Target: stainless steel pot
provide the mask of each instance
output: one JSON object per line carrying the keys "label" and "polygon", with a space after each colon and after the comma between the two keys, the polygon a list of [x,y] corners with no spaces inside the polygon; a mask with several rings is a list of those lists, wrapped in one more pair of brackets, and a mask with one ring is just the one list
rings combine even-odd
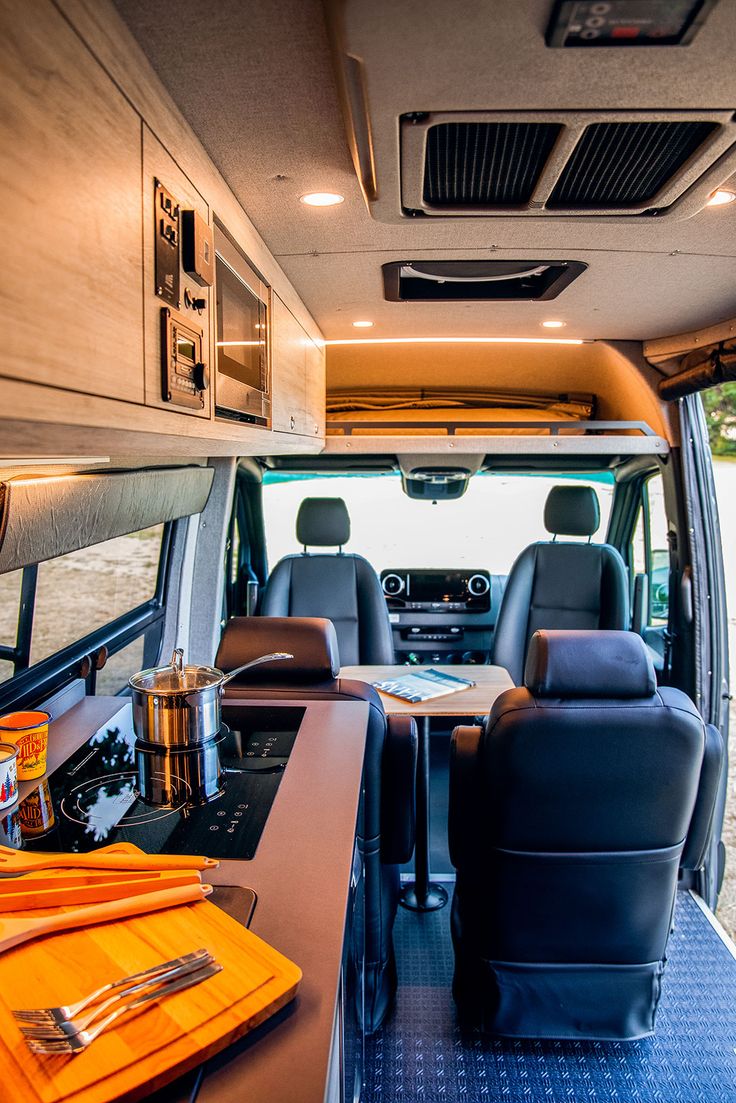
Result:
{"label": "stainless steel pot", "polygon": [[221,700],[224,686],[233,678],[249,668],[268,662],[292,659],[291,653],[274,653],[261,656],[244,664],[227,674],[213,667],[183,664],[183,649],[175,649],[170,665],[139,672],[128,680],[132,691],[134,729],[138,739],[165,747],[196,746],[216,736],[221,729]]}
{"label": "stainless steel pot", "polygon": [[222,739],[217,737],[201,744],[177,748],[166,748],[136,740],[135,751],[140,793],[144,802],[149,805],[177,808],[198,806],[216,799],[222,794],[221,779],[222,771],[218,746]]}

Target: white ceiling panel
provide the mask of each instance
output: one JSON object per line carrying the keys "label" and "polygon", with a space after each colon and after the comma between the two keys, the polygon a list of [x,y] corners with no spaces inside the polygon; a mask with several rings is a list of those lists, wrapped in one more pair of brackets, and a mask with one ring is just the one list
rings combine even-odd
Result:
{"label": "white ceiling panel", "polygon": [[[378,221],[368,212],[352,165],[336,89],[323,9],[318,0],[217,0],[207,6],[193,0],[115,0],[117,6],[169,90],[329,339],[356,335],[350,323],[357,316],[374,319],[374,336],[460,333],[526,335],[546,316],[566,319],[566,334],[589,337],[643,339],[711,324],[736,313],[736,206],[706,210],[683,222],[646,218],[617,223],[584,219],[481,218]],[[721,0],[691,46],[618,51],[547,49],[543,36],[552,0],[349,0],[344,6],[345,42],[363,62],[381,194],[399,197],[398,115],[412,110],[736,109],[736,0]],[[487,305],[394,304],[384,302],[380,266],[389,260],[488,257],[583,260],[590,269],[551,303]],[[298,203],[300,194],[330,189],[346,196],[340,207],[315,210]]]}

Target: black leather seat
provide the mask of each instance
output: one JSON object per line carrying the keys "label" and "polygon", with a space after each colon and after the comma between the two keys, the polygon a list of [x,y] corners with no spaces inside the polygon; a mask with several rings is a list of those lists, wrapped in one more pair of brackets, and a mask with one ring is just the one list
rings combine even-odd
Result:
{"label": "black leather seat", "polygon": [[[286,556],[276,564],[268,580],[261,607],[261,615],[268,616],[327,617],[335,626],[342,665],[375,664],[392,664],[395,658],[386,602],[377,575],[369,563],[361,556],[342,553],[342,547],[350,539],[350,520],[344,501],[338,498],[307,498],[301,503],[296,522],[297,539],[305,546],[303,554]],[[341,548],[337,554],[307,554],[307,546]]]}
{"label": "black leather seat", "polygon": [[231,619],[225,628],[215,662],[219,670],[229,671],[252,658],[278,650],[291,651],[295,661],[261,665],[226,686],[226,706],[231,699],[316,700],[363,701],[370,706],[364,769],[364,788],[358,828],[358,845],[364,861],[365,924],[365,1029],[370,1034],[380,1026],[393,1001],[397,983],[392,937],[400,890],[399,865],[410,860],[414,847],[417,734],[415,721],[411,717],[386,716],[380,698],[373,687],[362,682],[340,678],[336,636],[333,625],[325,619],[249,617]]}
{"label": "black leather seat", "polygon": [[[526,548],[513,564],[507,582],[496,625],[493,662],[507,669],[516,686],[521,684],[529,641],[537,629],[603,629],[624,630],[629,628],[629,584],[624,562],[616,549],[606,544],[559,542],[555,539],[550,542],[538,542]],[[546,529],[552,534],[591,537],[600,525],[600,512],[597,496],[591,487],[559,486],[552,489],[545,504],[544,521]]]}
{"label": "black leather seat", "polygon": [[524,687],[507,691],[496,700],[484,728],[457,728],[453,734],[450,781],[450,853],[457,875],[451,920],[456,961],[453,993],[461,1011],[479,1019],[485,1029],[508,1037],[634,1039],[653,1033],[680,866],[697,870],[703,863],[723,761],[721,733],[704,723],[689,699],[675,688],[657,689],[651,660],[640,636],[629,632],[536,632],[529,649]]}

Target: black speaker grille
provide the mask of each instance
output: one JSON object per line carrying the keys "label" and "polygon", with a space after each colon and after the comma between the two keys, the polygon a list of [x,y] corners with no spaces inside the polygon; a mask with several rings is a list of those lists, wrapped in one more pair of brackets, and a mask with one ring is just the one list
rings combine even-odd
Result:
{"label": "black speaker grille", "polygon": [[714,130],[717,124],[702,121],[680,122],[626,122],[596,123],[587,127],[566,165],[547,203],[548,208],[574,207],[606,208],[639,206],[650,201]]}
{"label": "black speaker grille", "polygon": [[559,124],[506,122],[500,123],[471,122],[438,124],[428,129],[424,171],[424,202],[436,206],[482,206],[521,205],[528,202],[551,149],[561,128]]}

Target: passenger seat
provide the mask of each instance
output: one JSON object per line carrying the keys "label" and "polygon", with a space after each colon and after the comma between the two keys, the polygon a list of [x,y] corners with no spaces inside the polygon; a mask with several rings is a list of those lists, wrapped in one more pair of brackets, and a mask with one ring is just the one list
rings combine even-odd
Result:
{"label": "passenger seat", "polygon": [[629,589],[626,568],[619,551],[607,544],[557,542],[557,535],[592,537],[600,525],[600,510],[597,496],[591,487],[557,486],[550,491],[544,510],[544,523],[554,541],[533,543],[523,551],[511,568],[496,625],[493,662],[507,670],[516,685],[521,685],[530,640],[537,630],[585,630],[594,629],[627,630],[629,626]]}
{"label": "passenger seat", "polygon": [[497,697],[484,727],[455,728],[451,752],[449,824],[451,858],[457,874],[452,913],[452,931],[456,960],[454,994],[462,1013],[490,1032],[512,1037],[633,1040],[653,1033],[680,868],[699,871],[705,859],[725,755],[720,731],[704,723],[691,701],[678,688],[657,688],[653,665],[642,638],[631,632],[538,632],[532,637],[524,684]]}
{"label": "passenger seat", "polygon": [[[342,548],[350,539],[350,518],[343,499],[311,497],[304,500],[299,508],[296,524],[297,539],[304,547],[303,553],[284,557],[276,564],[267,582],[260,613],[269,617],[322,617],[332,621],[336,629],[341,665],[387,665],[395,662],[391,630],[385,598],[375,571],[367,561],[359,555],[343,553]],[[309,547],[338,547],[338,553],[323,554],[306,552]]]}
{"label": "passenger seat", "polygon": [[364,922],[355,933],[364,943],[355,947],[361,960],[364,953],[363,1024],[367,1034],[378,1030],[392,1006],[397,984],[392,935],[399,899],[400,865],[410,860],[414,849],[417,734],[415,719],[405,716],[386,716],[376,689],[364,682],[341,678],[334,627],[325,619],[235,617],[226,624],[216,659],[217,668],[227,672],[260,655],[284,649],[294,654],[294,661],[262,665],[227,684],[224,705],[234,700],[311,701],[358,701],[367,705],[367,736],[364,767],[364,784],[359,815],[357,839],[364,867]]}

